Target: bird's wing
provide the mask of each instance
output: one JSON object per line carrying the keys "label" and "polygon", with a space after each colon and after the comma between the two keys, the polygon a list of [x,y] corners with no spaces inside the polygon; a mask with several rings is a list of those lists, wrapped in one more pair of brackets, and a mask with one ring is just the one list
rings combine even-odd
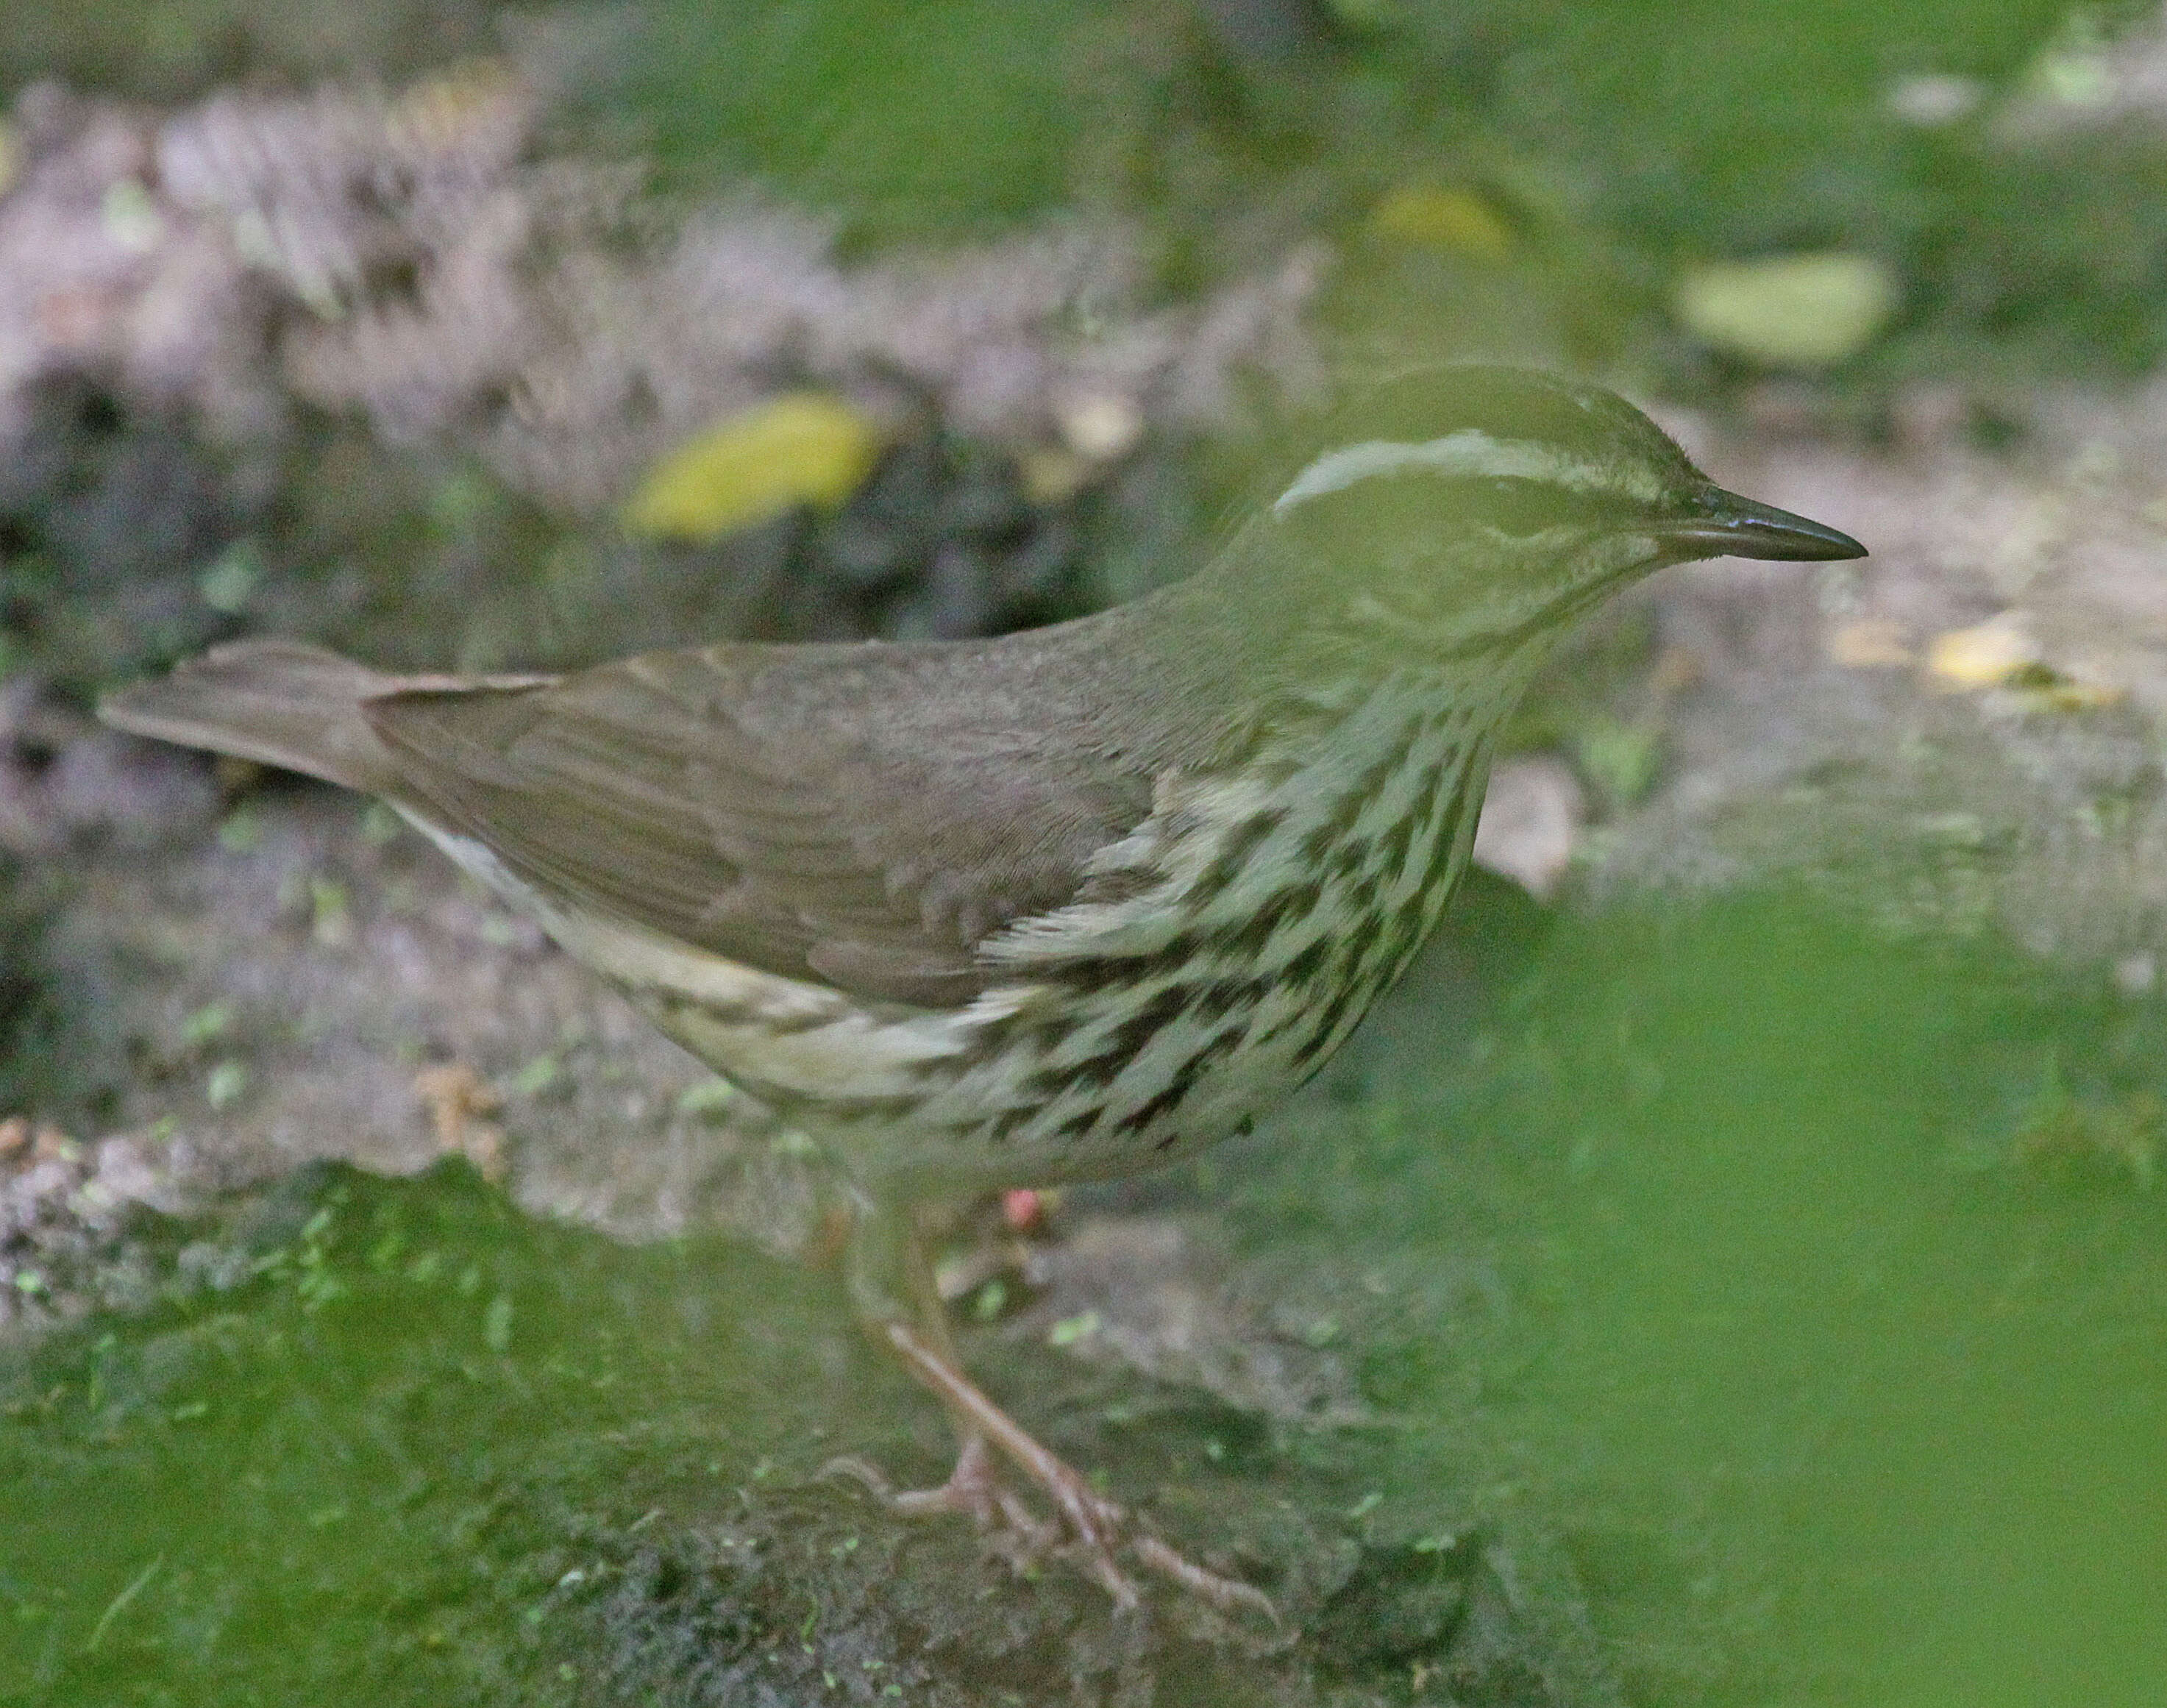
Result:
{"label": "bird's wing", "polygon": [[[1064,725],[1026,680],[1032,674],[937,647],[725,648],[644,655],[533,687],[400,692],[367,702],[365,715],[395,756],[408,802],[444,828],[479,841],[543,894],[750,965],[870,997],[932,1005],[963,1000],[984,986],[974,946],[1014,917],[1059,905],[1076,895],[1091,854],[1149,814],[1150,777],[1077,760],[1074,745],[1031,733]],[[961,672],[962,692],[925,692],[925,676]]]}

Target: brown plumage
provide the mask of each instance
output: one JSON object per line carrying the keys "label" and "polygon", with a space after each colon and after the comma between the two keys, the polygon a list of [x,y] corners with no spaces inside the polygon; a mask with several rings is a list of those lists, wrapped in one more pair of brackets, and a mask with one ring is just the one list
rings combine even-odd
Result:
{"label": "brown plumage", "polygon": [[1121,1600],[1133,1598],[1116,1546],[1227,1607],[1262,1598],[1186,1563],[1028,1439],[962,1375],[923,1283],[909,1206],[970,1186],[1127,1174],[1245,1125],[1327,1058],[1434,926],[1465,862],[1495,734],[1539,660],[1576,616],[1662,564],[1723,552],[1791,560],[1859,555],[1846,536],[1715,489],[1646,418],[1608,394],[1508,369],[1456,369],[1407,375],[1334,419],[1301,472],[1194,578],[1101,616],[992,641],[798,647],[725,645],[648,655],[565,676],[390,677],[290,642],[243,642],[109,698],[102,713],[121,728],[297,768],[383,797],[635,999],[666,1031],[820,1140],[857,1185],[863,1212],[852,1284],[861,1311],[955,1414],[965,1450],[948,1486],[914,1502],[1022,1524],[987,1457],[993,1445],[1052,1494],[1087,1566]]}
{"label": "brown plumage", "polygon": [[[1237,646],[1168,648],[1156,607],[1142,603],[1047,632],[985,642],[776,647],[729,644],[640,656],[567,676],[392,676],[289,641],[238,642],[104,701],[102,716],[138,734],[241,754],[380,796],[490,846],[519,876],[551,896],[759,968],[875,999],[951,1002],[984,988],[976,946],[999,926],[1072,899],[1091,856],[1148,816],[1154,776],[1214,770],[1239,753],[1246,705],[1287,661]],[[1191,715],[1168,719],[1160,709],[1169,698]]]}

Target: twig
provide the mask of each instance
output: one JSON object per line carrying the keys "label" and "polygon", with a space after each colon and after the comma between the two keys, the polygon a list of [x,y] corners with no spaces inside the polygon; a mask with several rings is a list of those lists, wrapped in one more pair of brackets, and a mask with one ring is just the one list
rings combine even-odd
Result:
{"label": "twig", "polygon": [[96,1623],[82,1652],[86,1655],[96,1651],[112,1622],[146,1587],[164,1562],[162,1552],[152,1559],[109,1604]]}

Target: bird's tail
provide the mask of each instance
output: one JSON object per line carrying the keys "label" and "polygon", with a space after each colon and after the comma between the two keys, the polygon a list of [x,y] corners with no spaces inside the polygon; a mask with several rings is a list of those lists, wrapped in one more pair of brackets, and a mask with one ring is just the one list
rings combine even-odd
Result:
{"label": "bird's tail", "polygon": [[284,640],[248,640],[218,646],[160,680],[140,682],[103,697],[97,710],[102,721],[130,733],[215,751],[303,772],[366,793],[383,793],[393,776],[389,754],[361,713],[363,701],[403,685],[400,682],[317,648]]}
{"label": "bird's tail", "polygon": [[363,713],[365,702],[399,691],[532,685],[548,677],[461,678],[384,674],[312,646],[289,640],[253,639],[216,647],[160,680],[137,682],[103,697],[97,710],[103,721],[128,732],[294,770],[368,793],[396,793],[396,765]]}

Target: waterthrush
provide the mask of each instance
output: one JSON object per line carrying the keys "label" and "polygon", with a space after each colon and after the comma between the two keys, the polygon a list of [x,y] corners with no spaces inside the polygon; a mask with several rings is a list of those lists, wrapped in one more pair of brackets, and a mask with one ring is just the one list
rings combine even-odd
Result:
{"label": "waterthrush", "polygon": [[1191,578],[1097,616],[987,641],[788,646],[729,644],[646,655],[567,676],[392,676],[290,642],[241,642],[106,699],[101,715],[122,729],[292,768],[383,797],[456,861],[617,984],[669,1035],[822,1145],[853,1186],[852,1295],[866,1321],[951,1410],[962,1449],[946,1485],[893,1499],[1028,1532],[1037,1523],[994,1472],[996,1450],[1052,1498],[1067,1546],[1121,1603],[1136,1599],[1121,1552],[1222,1605],[1266,1605],[1255,1589],[1195,1567],[1029,1436],[963,1375],[927,1278],[914,1217],[924,1203],[990,1187],[1120,1176],[1150,1169],[1246,1128],[1325,1063],[1434,927],[1465,864],[1497,731],[1541,660],[1578,618],[1661,565],[1719,554],[1804,561],[1863,554],[1843,533],[1717,489],[1645,416],[1608,391],[1510,369],[1460,366],[1406,374],[1333,416],[1300,470]]}

